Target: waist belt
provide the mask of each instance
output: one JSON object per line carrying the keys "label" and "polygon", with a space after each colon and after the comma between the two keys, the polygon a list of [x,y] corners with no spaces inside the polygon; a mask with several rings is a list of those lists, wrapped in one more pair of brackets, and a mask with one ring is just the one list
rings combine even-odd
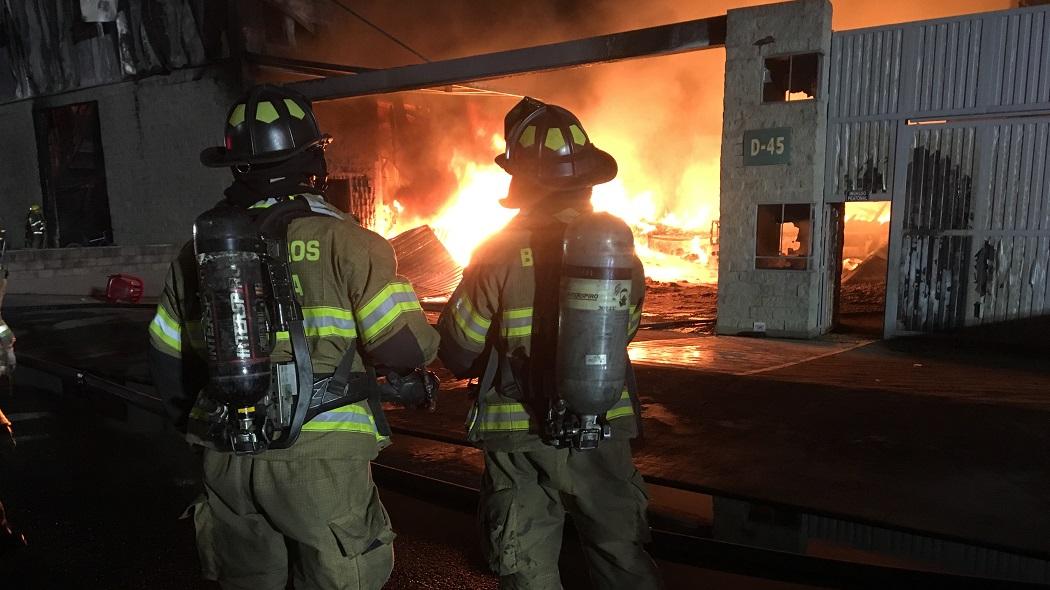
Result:
{"label": "waist belt", "polygon": [[316,381],[314,385],[307,415],[308,420],[323,412],[349,404],[367,400],[377,388],[374,372],[369,371],[351,373],[344,379],[340,379],[338,375],[331,375]]}
{"label": "waist belt", "polygon": [[367,400],[380,436],[390,436],[390,429],[385,419],[380,400],[380,393],[374,367],[366,365],[366,372],[352,372],[351,368],[357,351],[351,347],[342,357],[334,373],[315,381],[307,413],[307,422],[322,413],[349,404]]}

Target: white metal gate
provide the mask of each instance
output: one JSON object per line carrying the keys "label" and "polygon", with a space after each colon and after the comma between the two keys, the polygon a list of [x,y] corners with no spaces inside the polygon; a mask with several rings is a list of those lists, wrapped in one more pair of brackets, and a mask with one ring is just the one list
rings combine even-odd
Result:
{"label": "white metal gate", "polygon": [[1050,142],[1050,7],[1044,6],[893,26],[836,33],[832,45],[825,200],[839,202],[848,190],[893,200],[887,287],[886,335],[961,327],[1050,313],[1050,259]]}

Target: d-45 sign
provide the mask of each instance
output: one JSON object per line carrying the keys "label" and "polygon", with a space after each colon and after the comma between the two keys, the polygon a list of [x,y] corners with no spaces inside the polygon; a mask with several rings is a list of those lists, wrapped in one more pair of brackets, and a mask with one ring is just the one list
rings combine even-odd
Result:
{"label": "d-45 sign", "polygon": [[785,164],[790,163],[791,141],[791,128],[777,128],[744,131],[743,139],[744,161],[744,166],[755,166]]}

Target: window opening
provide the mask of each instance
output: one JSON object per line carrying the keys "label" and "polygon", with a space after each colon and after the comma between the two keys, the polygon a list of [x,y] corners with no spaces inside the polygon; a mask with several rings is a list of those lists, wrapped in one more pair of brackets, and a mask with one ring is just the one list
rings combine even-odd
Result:
{"label": "window opening", "polygon": [[758,205],[756,232],[756,269],[769,269],[804,270],[809,269],[809,261],[811,254],[812,228],[812,208],[810,204]]}
{"label": "window opening", "polygon": [[36,123],[44,212],[47,219],[47,244],[53,246],[99,246],[112,244],[113,238],[97,103],[92,101],[36,111]]}
{"label": "window opening", "polygon": [[819,53],[807,53],[794,55],[766,58],[763,74],[763,102],[782,102],[815,99],[819,82]]}

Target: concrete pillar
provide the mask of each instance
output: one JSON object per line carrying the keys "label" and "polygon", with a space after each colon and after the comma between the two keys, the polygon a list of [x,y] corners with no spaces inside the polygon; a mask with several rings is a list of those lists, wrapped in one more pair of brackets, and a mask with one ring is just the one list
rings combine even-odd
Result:
{"label": "concrete pillar", "polygon": [[[764,330],[772,336],[813,337],[829,329],[821,310],[822,277],[826,274],[822,232],[828,65],[831,45],[831,4],[826,0],[801,0],[728,11],[721,177],[719,293],[717,331],[725,335]],[[813,217],[807,270],[756,268],[756,220],[759,204],[810,204]],[[763,83],[766,58],[815,53],[820,55],[817,91],[815,99],[779,102],[763,101]],[[746,158],[744,151],[756,131],[764,139],[776,135],[775,129],[787,129],[787,158]],[[750,132],[748,144],[744,145],[744,134]]]}

